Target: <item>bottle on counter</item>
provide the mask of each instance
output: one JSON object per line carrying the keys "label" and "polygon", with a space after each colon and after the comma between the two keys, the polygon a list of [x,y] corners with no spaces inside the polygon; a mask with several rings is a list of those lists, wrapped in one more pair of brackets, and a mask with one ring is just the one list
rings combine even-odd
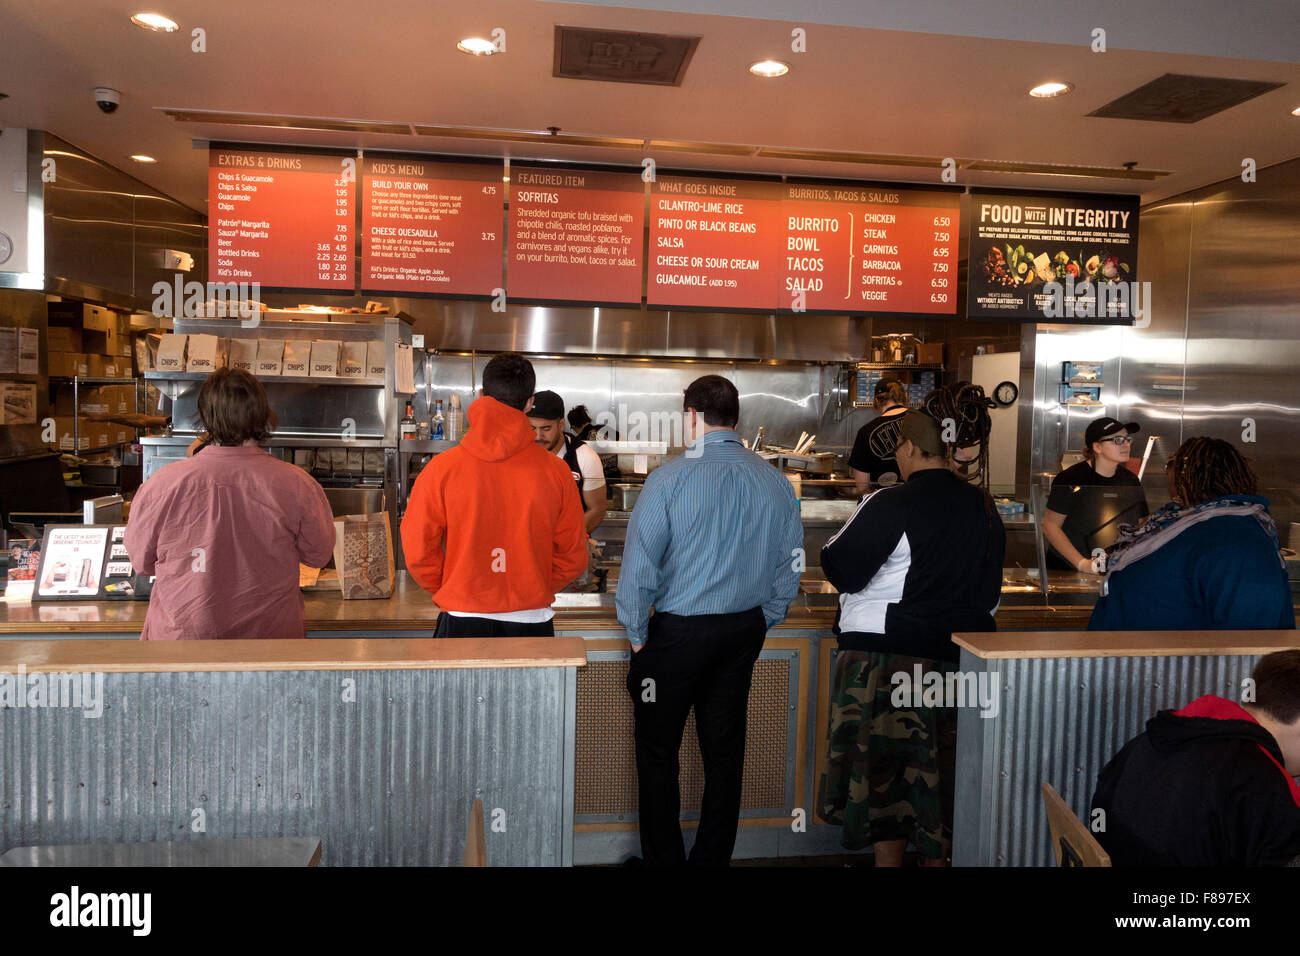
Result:
{"label": "bottle on counter", "polygon": [[400,440],[414,440],[417,436],[417,425],[416,420],[413,414],[412,403],[407,401],[405,407],[405,413],[399,422],[400,436]]}
{"label": "bottle on counter", "polygon": [[449,400],[449,410],[446,425],[446,439],[450,441],[458,441],[461,436],[462,414],[460,397],[459,393],[453,393]]}
{"label": "bottle on counter", "polygon": [[442,399],[436,401],[435,411],[431,423],[431,432],[430,437],[434,440],[444,440],[445,436],[445,420]]}
{"label": "bottle on counter", "polygon": [[421,441],[428,440],[431,436],[432,427],[430,422],[427,418],[425,421],[417,421],[417,427],[416,438]]}

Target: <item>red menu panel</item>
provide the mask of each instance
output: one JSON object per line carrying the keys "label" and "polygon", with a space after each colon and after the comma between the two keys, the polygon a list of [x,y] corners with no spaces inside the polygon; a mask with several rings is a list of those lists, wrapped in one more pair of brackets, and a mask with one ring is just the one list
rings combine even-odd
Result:
{"label": "red menu panel", "polygon": [[891,312],[956,314],[956,266],[959,232],[959,193],[946,191],[901,189],[875,185],[851,186],[812,184],[786,184],[783,211],[785,231],[781,264],[782,309],[845,312]]}
{"label": "red menu panel", "polygon": [[491,296],[502,284],[504,165],[436,162],[419,157],[378,156],[365,158],[363,173],[361,282],[363,290]]}
{"label": "red menu panel", "polygon": [[652,183],[648,257],[647,302],[651,305],[707,308],[773,309],[778,298],[779,260],[782,223],[782,197],[780,184],[774,183],[664,176]]}
{"label": "red menu panel", "polygon": [[511,299],[523,299],[640,305],[641,298],[642,240],[644,221],[644,187],[639,174],[512,166],[509,219],[508,292]]}
{"label": "red menu panel", "polygon": [[259,283],[268,287],[353,291],[353,230],[356,189],[356,158],[336,155],[302,154],[274,151],[212,148],[209,157],[209,272],[211,281]]}

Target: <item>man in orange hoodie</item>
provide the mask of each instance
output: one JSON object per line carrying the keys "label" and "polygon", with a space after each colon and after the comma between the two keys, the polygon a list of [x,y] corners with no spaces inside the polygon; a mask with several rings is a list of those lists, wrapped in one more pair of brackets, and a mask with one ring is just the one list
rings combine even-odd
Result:
{"label": "man in orange hoodie", "polygon": [[566,463],[536,444],[533,429],[525,414],[531,408],[536,376],[530,362],[516,352],[496,356],[485,366],[480,397],[466,410],[470,427],[458,446],[438,455],[419,473],[400,527],[408,571],[441,610],[434,637],[553,636],[553,597],[587,568],[588,558],[582,503]]}

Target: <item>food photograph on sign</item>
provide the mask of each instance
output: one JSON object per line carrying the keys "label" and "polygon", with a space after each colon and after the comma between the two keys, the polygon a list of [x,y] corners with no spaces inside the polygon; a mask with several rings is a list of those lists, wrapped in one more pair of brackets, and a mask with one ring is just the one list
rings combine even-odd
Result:
{"label": "food photograph on sign", "polygon": [[1054,321],[1095,320],[1104,322],[1129,321],[1139,317],[1144,306],[1137,273],[1138,200],[1137,196],[976,194],[971,196],[970,255],[968,317],[1001,320]]}

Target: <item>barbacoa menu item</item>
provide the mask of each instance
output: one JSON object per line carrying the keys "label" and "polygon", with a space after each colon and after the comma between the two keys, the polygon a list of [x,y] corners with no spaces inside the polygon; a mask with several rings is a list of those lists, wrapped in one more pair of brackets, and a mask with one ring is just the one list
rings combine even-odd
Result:
{"label": "barbacoa menu item", "polygon": [[641,304],[642,242],[644,215],[644,186],[639,174],[511,165],[510,240],[507,268],[509,298],[523,300],[637,305]]}
{"label": "barbacoa menu item", "polygon": [[362,287],[366,292],[393,291],[429,294],[492,296],[502,285],[504,166],[500,163],[447,163],[422,158],[378,155],[364,159],[362,222]]}
{"label": "barbacoa menu item", "polygon": [[1127,316],[1122,304],[1137,281],[1138,196],[1046,194],[1040,195],[977,193],[972,194],[969,245],[970,262],[967,311],[970,318],[1070,323],[1129,322],[1138,303],[1132,300]]}
{"label": "barbacoa menu item", "polygon": [[212,281],[254,283],[271,288],[353,290],[353,231],[357,160],[354,156],[220,148],[213,147],[209,155],[209,272]]}

